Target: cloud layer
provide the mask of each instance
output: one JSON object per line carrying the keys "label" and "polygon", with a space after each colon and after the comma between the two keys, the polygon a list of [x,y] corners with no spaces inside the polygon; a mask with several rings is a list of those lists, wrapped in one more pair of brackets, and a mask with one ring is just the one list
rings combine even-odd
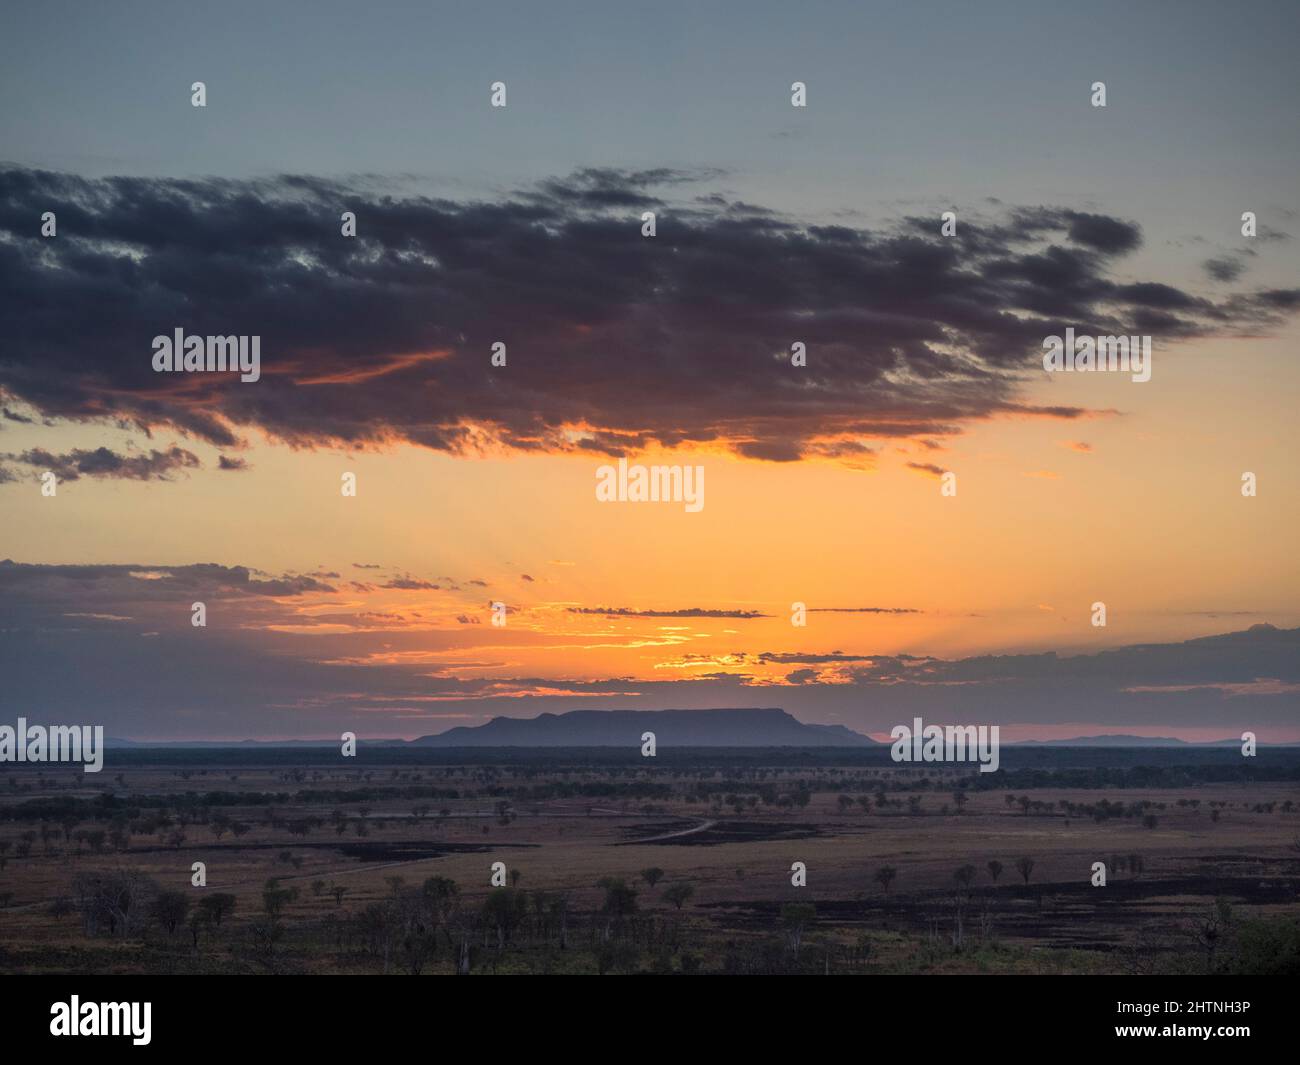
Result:
{"label": "cloud layer", "polygon": [[[956,238],[941,238],[935,219],[905,218],[882,231],[808,224],[698,190],[710,174],[587,170],[488,203],[390,195],[381,188],[292,176],[261,180],[89,179],[22,168],[0,169],[0,391],[49,418],[124,420],[146,429],[174,429],[221,447],[235,446],[254,428],[296,445],[382,446],[402,442],[458,454],[496,449],[624,454],[652,445],[710,444],[758,459],[870,461],[870,439],[941,437],[972,420],[1010,414],[1076,418],[1080,407],[1030,407],[1020,397],[1025,374],[1039,364],[1041,339],[1069,324],[1084,333],[1153,333],[1158,342],[1265,328],[1300,307],[1300,290],[1262,290],[1210,300],[1153,279],[1120,282],[1112,268],[1142,241],[1138,227],[1117,217],[1044,207],[1005,210],[995,222],[961,221]],[[228,374],[157,374],[151,368],[151,339],[180,327],[195,335],[261,335],[262,380],[249,385]],[[189,464],[165,452],[152,460],[70,457],[72,472],[142,477],[151,461],[164,472]],[[44,211],[58,215],[58,237],[38,235]],[[656,237],[640,236],[643,210],[658,213]],[[340,235],[341,212],[357,213],[357,237]],[[790,366],[791,344],[807,344],[808,366]],[[492,344],[507,344],[507,366],[490,366]]]}
{"label": "cloud layer", "polygon": [[[376,609],[331,582],[332,574],[262,575],[243,567],[208,565],[26,565],[0,560],[0,673],[5,679],[5,707],[34,721],[104,723],[112,735],[142,738],[223,738],[336,735],[344,729],[371,735],[416,735],[501,714],[518,717],[585,706],[629,709],[781,705],[806,721],[833,721],[879,733],[917,714],[939,722],[1036,726],[1088,723],[1080,729],[1189,728],[1293,732],[1300,699],[1300,630],[1257,625],[1248,630],[1178,643],[1133,646],[1081,655],[1023,654],[961,658],[780,649],[712,654],[683,653],[645,679],[584,673],[583,645],[592,641],[567,625],[494,628],[486,602],[471,613],[445,588],[417,604]],[[661,617],[735,616],[718,610],[617,614],[621,627],[601,626],[598,644],[642,647],[665,636],[656,624]],[[555,653],[554,667],[526,672],[507,665],[529,648]],[[191,626],[191,603],[206,603],[207,627]]]}

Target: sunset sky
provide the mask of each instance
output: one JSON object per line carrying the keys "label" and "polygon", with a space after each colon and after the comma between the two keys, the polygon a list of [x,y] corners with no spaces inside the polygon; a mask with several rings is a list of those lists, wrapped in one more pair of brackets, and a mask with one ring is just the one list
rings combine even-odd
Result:
{"label": "sunset sky", "polygon": [[[648,22],[643,7],[389,5],[382,16],[322,5],[82,8],[74,30],[57,2],[12,13],[0,56],[0,561],[0,711],[37,720],[103,723],[110,735],[143,739],[416,736],[491,718],[570,709],[765,706],[879,735],[911,717],[1002,725],[1006,740],[1119,732],[1211,740],[1256,730],[1263,742],[1300,741],[1300,487],[1295,466],[1300,365],[1300,124],[1294,4],[1099,6],[1030,18],[1038,5],[666,5]],[[1154,337],[1152,378],[1043,372],[1042,338],[1069,328]],[[262,378],[153,372],[151,340],[174,331],[261,336]],[[597,468],[618,460],[704,466],[705,505],[597,502]],[[789,105],[794,80],[808,83],[808,108]],[[508,84],[508,107],[488,105],[495,80]],[[941,212],[957,212],[957,236],[940,236]],[[356,212],[357,237],[340,235],[340,212]],[[208,107],[190,106],[193,81],[207,83]],[[40,237],[42,212],[57,213],[57,237]],[[939,472],[957,474],[957,496],[941,495]],[[1258,235],[1241,236],[1242,212],[1257,212]],[[808,366],[790,366],[793,342],[807,344]],[[493,627],[491,602],[507,603],[507,625]],[[507,366],[489,364],[495,341],[508,345]]]}

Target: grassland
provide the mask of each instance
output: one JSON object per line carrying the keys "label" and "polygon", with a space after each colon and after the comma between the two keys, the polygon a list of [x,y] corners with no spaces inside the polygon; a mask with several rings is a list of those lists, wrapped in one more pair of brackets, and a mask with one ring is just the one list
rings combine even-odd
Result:
{"label": "grassland", "polygon": [[[565,751],[532,758],[509,753],[414,752],[393,764],[351,765],[324,752],[135,752],[97,776],[62,768],[6,767],[0,780],[0,971],[11,973],[540,973],[544,972],[1065,973],[1292,971],[1300,956],[1300,756],[1273,761],[1271,771],[1223,772],[1129,752],[1118,771],[1098,769],[1096,752],[1051,756],[1054,766],[1015,767],[990,779],[950,770],[893,767],[850,754],[726,756],[702,752],[652,767]],[[806,887],[791,884],[795,862],[806,867]],[[1092,884],[1097,862],[1106,865],[1106,886]],[[206,886],[194,886],[194,863],[204,863]]]}

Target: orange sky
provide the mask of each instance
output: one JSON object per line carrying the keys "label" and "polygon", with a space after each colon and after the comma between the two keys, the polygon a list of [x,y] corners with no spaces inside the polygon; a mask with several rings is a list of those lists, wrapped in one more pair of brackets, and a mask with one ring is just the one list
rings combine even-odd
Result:
{"label": "orange sky", "polygon": [[[270,573],[336,571],[338,592],[300,596],[274,631],[310,634],[387,631],[405,638],[348,661],[419,663],[452,677],[666,680],[737,671],[779,687],[791,667],[736,657],[781,652],[961,656],[1031,650],[1076,651],[1221,633],[1265,621],[1285,627],[1300,623],[1293,535],[1300,499],[1294,474],[1295,422],[1287,397],[1297,390],[1293,335],[1277,339],[1196,344],[1156,354],[1151,384],[1105,375],[1044,378],[1029,399],[1116,412],[1081,420],[1003,419],[975,425],[933,450],[912,442],[864,441],[880,449],[868,471],[823,461],[778,464],[686,450],[658,456],[659,461],[701,463],[707,471],[705,508],[692,515],[676,504],[598,503],[593,492],[599,459],[533,456],[457,459],[408,447],[353,455],[256,442],[244,453],[252,468],[235,474],[206,471],[167,484],[85,480],[65,486],[56,502],[30,493],[8,508],[3,553],[20,561],[244,564]],[[569,607],[668,611],[694,609],[760,612],[760,618],[606,617],[574,614]],[[936,479],[906,464],[931,463],[958,473],[957,497],[943,498]],[[438,591],[373,588],[396,574],[445,586]],[[505,630],[492,628],[487,602],[500,596],[510,607]],[[1237,485],[1244,469],[1259,476],[1259,497],[1244,500]],[[358,496],[343,499],[337,485],[343,470],[358,474]],[[61,446],[76,446],[91,430],[59,428]],[[796,600],[814,610],[803,629],[789,622]],[[1089,624],[1094,600],[1108,604],[1106,629]],[[905,609],[916,613],[829,613],[818,608]],[[836,682],[844,666],[815,666],[818,680]],[[50,431],[34,427],[23,432],[37,444]]]}

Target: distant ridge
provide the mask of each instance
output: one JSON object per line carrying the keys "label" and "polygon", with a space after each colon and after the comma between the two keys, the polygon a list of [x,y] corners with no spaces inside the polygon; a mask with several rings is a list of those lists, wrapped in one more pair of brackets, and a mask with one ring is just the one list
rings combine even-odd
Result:
{"label": "distant ridge", "polygon": [[1016,741],[1012,746],[1094,747],[1129,747],[1150,748],[1154,747],[1231,746],[1239,745],[1240,741],[1233,738],[1195,743],[1172,737],[1147,737],[1123,734],[1103,734],[1098,735],[1049,740],[1032,740]]}
{"label": "distant ridge", "polygon": [[[640,746],[642,732],[655,731],[657,743],[672,746],[705,747],[795,747],[882,748],[891,746],[841,725],[802,723],[782,709],[740,709],[629,711],[580,710],[525,719],[498,717],[480,726],[463,726],[411,740],[359,737],[357,745],[369,748],[536,747],[609,747]],[[1233,737],[1197,743],[1172,737],[1148,737],[1125,734],[1104,734],[1047,740],[1003,741],[1003,748],[1169,748],[1200,749],[1237,747],[1241,741]],[[251,749],[339,748],[339,740],[332,738],[289,740],[138,740],[106,736],[107,749]],[[1259,748],[1300,746],[1293,743],[1259,743]]]}
{"label": "distant ridge", "polygon": [[412,745],[430,747],[528,747],[641,746],[643,732],[654,731],[658,747],[870,747],[878,745],[869,738],[839,725],[804,724],[780,708],[745,709],[630,711],[577,710],[561,714],[545,713],[530,719],[497,717],[478,727],[462,726],[411,741]]}

